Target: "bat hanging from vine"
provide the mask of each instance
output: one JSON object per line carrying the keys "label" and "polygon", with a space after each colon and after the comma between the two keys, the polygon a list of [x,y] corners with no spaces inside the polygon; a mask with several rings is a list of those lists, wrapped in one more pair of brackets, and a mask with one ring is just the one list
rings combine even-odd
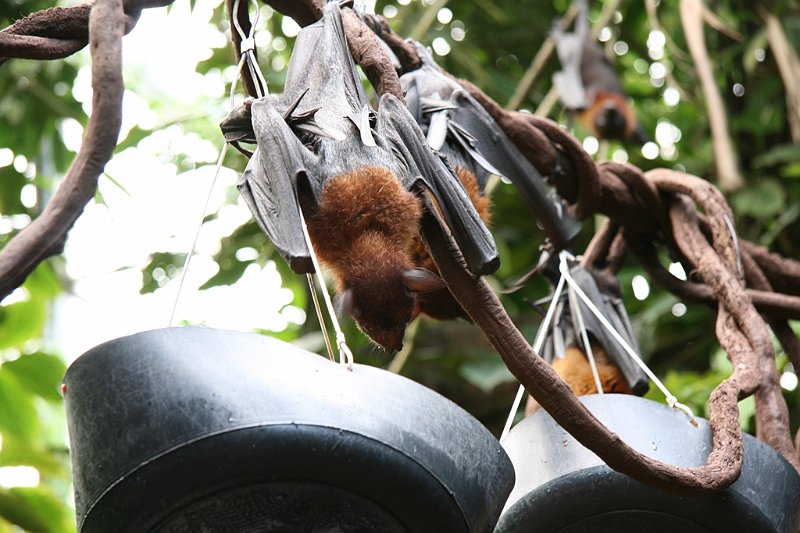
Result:
{"label": "bat hanging from vine", "polygon": [[301,209],[316,253],[335,278],[341,309],[350,313],[364,333],[387,350],[400,350],[407,323],[420,312],[419,295],[444,288],[446,283],[434,273],[415,264],[413,254],[423,210],[434,210],[444,218],[474,276],[492,273],[500,264],[494,241],[447,161],[431,150],[421,130],[403,103],[389,94],[381,97],[377,111],[369,106],[347,45],[338,2],[325,3],[321,20],[300,30],[293,50],[283,93],[249,100],[233,110],[220,126],[228,143],[255,142],[257,146],[237,187],[263,230],[293,270],[300,274],[314,271],[302,228]]}
{"label": "bat hanging from vine", "polygon": [[[540,173],[522,154],[483,107],[455,80],[442,72],[427,48],[417,42],[411,41],[422,63],[419,68],[405,73],[400,79],[407,107],[424,132],[430,146],[446,156],[484,221],[489,220],[490,200],[486,193],[486,187],[491,175],[504,177],[513,184],[530,210],[540,222],[553,246],[559,251],[569,245],[581,229],[580,224],[570,216],[555,192],[549,189]],[[448,293],[443,291],[421,296],[422,308],[427,314],[439,318],[451,318],[466,315]],[[436,270],[432,260],[424,256],[423,260],[427,269]]]}
{"label": "bat hanging from vine", "polygon": [[575,31],[570,33],[562,31],[557,25],[552,35],[563,70],[554,74],[554,84],[564,105],[571,113],[573,118],[587,130],[599,139],[615,139],[643,144],[649,140],[638,121],[633,108],[614,70],[613,66],[604,52],[591,38],[588,25],[586,0],[575,0],[578,7]]}

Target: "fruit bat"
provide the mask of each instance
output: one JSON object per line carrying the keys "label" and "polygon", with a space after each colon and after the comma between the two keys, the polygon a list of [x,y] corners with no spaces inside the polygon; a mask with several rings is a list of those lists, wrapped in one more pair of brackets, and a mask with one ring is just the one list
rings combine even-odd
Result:
{"label": "fruit bat", "polygon": [[338,2],[325,3],[321,20],[300,30],[294,46],[283,93],[250,100],[233,109],[220,126],[227,141],[237,146],[244,141],[257,145],[237,187],[269,240],[296,273],[314,272],[301,224],[305,218],[313,247],[320,261],[330,269],[337,284],[341,309],[351,314],[365,335],[388,350],[400,350],[406,325],[414,316],[419,294],[444,288],[445,283],[433,273],[416,265],[411,251],[418,236],[423,209],[433,210],[446,221],[473,275],[492,273],[500,264],[494,240],[447,162],[429,148],[423,133],[403,103],[391,95],[383,95],[375,112],[368,102],[347,45]]}
{"label": "fruit bat", "polygon": [[[589,366],[580,328],[582,322],[586,329],[597,364],[604,391],[643,395],[649,387],[648,377],[582,300],[566,286],[559,300],[552,324],[546,335],[541,355],[577,393],[588,394],[598,391]],[[577,263],[570,266],[570,275],[589,299],[632,349],[635,353],[639,353],[638,343],[616,284],[604,283],[587,268]],[[544,271],[553,281],[559,274],[551,267]]]}
{"label": "fruit bat", "polygon": [[589,31],[585,0],[577,0],[578,12],[575,31],[571,33],[564,32],[557,26],[551,33],[563,69],[554,74],[554,84],[564,107],[568,109],[577,122],[599,139],[633,140],[643,145],[648,139],[638,122],[630,102],[617,77],[612,64],[601,48],[592,41]]}
{"label": "fruit bat", "polygon": [[[488,223],[490,202],[485,190],[489,178],[492,174],[507,178],[515,186],[530,209],[537,216],[553,244],[559,249],[566,247],[580,231],[580,224],[569,215],[554,191],[547,187],[541,175],[508,138],[491,116],[458,82],[443,73],[427,49],[419,43],[413,42],[422,63],[420,68],[403,74],[400,79],[407,107],[424,132],[430,146],[444,155],[452,166],[483,220]],[[421,299],[423,312],[436,318],[450,318],[454,316],[463,316],[463,312],[448,293],[442,291],[424,295]],[[435,270],[431,260],[422,258],[426,267]]]}

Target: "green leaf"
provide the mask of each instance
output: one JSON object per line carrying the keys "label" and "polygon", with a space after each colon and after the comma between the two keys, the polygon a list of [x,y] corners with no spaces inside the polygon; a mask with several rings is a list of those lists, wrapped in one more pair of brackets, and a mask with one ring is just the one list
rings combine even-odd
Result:
{"label": "green leaf", "polygon": [[0,431],[4,434],[9,433],[23,440],[33,440],[39,428],[39,423],[36,410],[33,401],[33,395],[25,389],[13,374],[6,369],[4,364],[0,369]]}
{"label": "green leaf", "polygon": [[497,359],[486,360],[470,361],[459,366],[459,374],[470,383],[476,386],[485,392],[490,392],[497,386],[501,384],[514,381],[514,377],[501,360]]}
{"label": "green leaf", "polygon": [[14,533],[14,530],[12,528],[12,524],[7,520],[0,516],[0,533]]}
{"label": "green leaf", "polygon": [[759,183],[750,184],[750,185],[733,196],[732,201],[735,211],[739,214],[748,214],[758,218],[766,218],[777,214],[784,208],[786,192],[776,180],[765,180]]}
{"label": "green leaf", "polygon": [[795,163],[800,161],[800,145],[790,144],[783,144],[774,147],[768,151],[754,158],[753,163],[756,168],[762,168],[785,163]]}
{"label": "green leaf", "polygon": [[[155,252],[150,255],[150,262],[142,269],[143,277],[142,287],[140,289],[140,294],[145,294],[153,292],[164,284],[168,278],[178,273],[180,267],[185,263],[186,254],[175,254],[167,252]],[[155,274],[160,268],[160,275]]]}
{"label": "green leaf", "polygon": [[48,532],[48,528],[46,517],[42,516],[36,508],[28,503],[24,498],[19,496],[11,491],[0,489],[0,515],[8,521],[26,530],[34,533],[39,532]]}
{"label": "green leaf", "polygon": [[0,489],[0,516],[12,523],[32,533],[63,533],[76,530],[64,506],[57,498],[44,488],[37,487],[35,488],[22,488]]}
{"label": "green leaf", "polygon": [[46,321],[46,305],[40,300],[28,300],[0,307],[0,345],[0,349],[14,347],[19,348],[28,341],[41,335]]}
{"label": "green leaf", "polygon": [[22,300],[12,304],[0,306],[0,349],[7,348],[20,348],[27,342],[40,336],[45,325],[49,302],[61,289],[61,284],[48,263],[42,263],[31,273],[20,288],[24,296]]}
{"label": "green leaf", "polygon": [[0,448],[0,466],[31,466],[37,469],[43,475],[48,475],[62,477],[67,473],[68,451],[66,447],[59,449],[50,449],[28,440],[21,439],[10,433],[3,434],[2,450]]}
{"label": "green leaf", "polygon": [[219,264],[220,269],[217,273],[200,286],[199,290],[205,290],[212,287],[222,285],[231,285],[240,279],[246,269],[253,261],[240,262],[234,258],[224,258]]}
{"label": "green leaf", "polygon": [[794,162],[783,167],[780,172],[781,177],[790,178],[800,178],[800,162]]}
{"label": "green leaf", "polygon": [[61,402],[60,386],[66,367],[65,363],[60,357],[43,353],[35,353],[28,355],[24,355],[15,360],[3,365],[3,370],[9,372],[15,376],[21,385],[29,391],[50,401]]}
{"label": "green leaf", "polygon": [[131,197],[132,196],[128,190],[118,181],[114,178],[107,172],[104,172],[102,175],[106,177],[110,182],[124,193],[129,197]]}

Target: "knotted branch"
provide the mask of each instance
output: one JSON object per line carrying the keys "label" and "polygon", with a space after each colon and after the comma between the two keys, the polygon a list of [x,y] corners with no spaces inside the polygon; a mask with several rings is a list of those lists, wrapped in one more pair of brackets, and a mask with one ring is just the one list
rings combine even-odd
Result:
{"label": "knotted branch", "polygon": [[121,126],[122,98],[124,90],[121,67],[121,37],[134,26],[143,8],[167,6],[174,0],[98,0],[93,4],[83,4],[66,8],[53,8],[32,14],[0,32],[0,64],[10,57],[26,57],[40,59],[53,59],[68,56],[89,43],[92,61],[92,86],[93,90],[92,111],[81,147],[57,191],[40,216],[13,238],[0,253],[0,300],[21,284],[42,261],[63,251],[68,232],[96,192],[98,178],[113,153]]}

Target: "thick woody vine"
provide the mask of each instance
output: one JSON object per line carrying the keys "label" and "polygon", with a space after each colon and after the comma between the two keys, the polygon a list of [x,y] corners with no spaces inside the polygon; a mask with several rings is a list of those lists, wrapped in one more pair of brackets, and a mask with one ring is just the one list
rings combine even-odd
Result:
{"label": "thick woody vine", "polygon": [[[706,466],[679,468],[655,461],[629,447],[588,412],[550,367],[532,350],[486,282],[469,274],[446,228],[430,209],[423,221],[422,232],[452,292],[526,389],[564,428],[616,470],[642,481],[675,493],[699,493],[724,489],[736,480],[742,469],[743,449],[737,402],[755,394],[758,435],[798,469],[800,461],[789,431],[788,412],[780,391],[774,353],[767,326],[768,322],[796,369],[800,367],[800,344],[786,321],[800,318],[800,262],[774,255],[763,248],[735,237],[730,209],[718,190],[700,178],[660,168],[646,173],[631,165],[605,162],[595,164],[574,137],[550,120],[504,109],[468,81],[458,80],[493,117],[537,169],[548,178],[580,219],[599,213],[609,217],[588,248],[583,260],[602,275],[614,277],[626,253],[635,256],[655,282],[687,301],[701,302],[717,309],[716,335],[733,363],[733,374],[713,391],[709,403],[713,447]],[[172,0],[96,0],[94,4],[38,11],[0,32],[0,64],[10,58],[61,59],[90,44],[92,58],[93,110],[81,149],[63,182],[42,215],[12,239],[0,253],[0,299],[20,285],[39,263],[62,251],[67,233],[95,192],[98,178],[114,149],[121,122],[122,77],[119,52],[122,35],[133,28],[143,8],[167,6]],[[379,94],[402,96],[397,74],[378,42],[380,38],[393,49],[404,72],[420,67],[416,52],[380,18],[363,17],[345,8],[344,23],[351,51]],[[320,17],[320,0],[266,0],[269,5],[305,26]],[[672,277],[657,260],[657,244],[678,258],[691,275],[687,282]],[[236,15],[244,29],[248,30],[245,2]],[[245,87],[252,95],[254,86],[245,73]]]}

